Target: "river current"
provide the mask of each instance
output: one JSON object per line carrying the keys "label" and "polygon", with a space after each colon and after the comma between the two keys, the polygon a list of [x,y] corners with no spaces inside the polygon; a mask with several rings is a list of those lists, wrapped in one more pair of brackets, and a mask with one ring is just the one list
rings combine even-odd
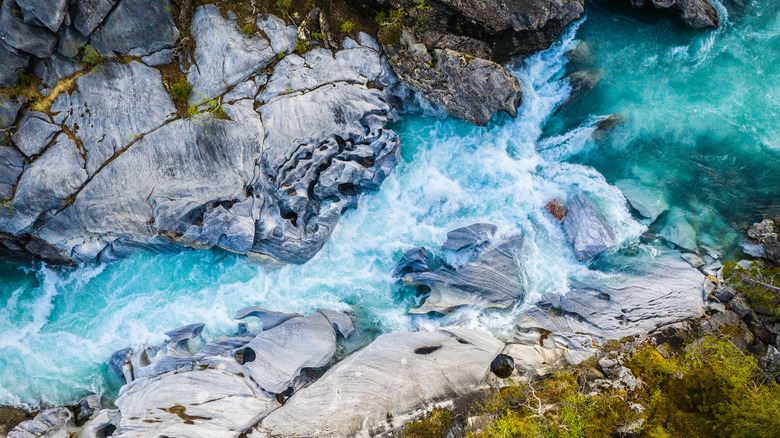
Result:
{"label": "river current", "polygon": [[[407,114],[393,127],[402,137],[401,161],[378,192],[363,196],[357,209],[346,213],[322,251],[306,265],[269,270],[224,251],[187,251],[175,254],[137,253],[113,263],[65,269],[0,260],[0,404],[34,407],[72,403],[90,392],[111,394],[118,388],[107,372],[106,361],[113,352],[126,346],[163,343],[166,331],[188,323],[205,322],[204,339],[236,331],[235,311],[250,305],[307,314],[321,307],[355,310],[364,341],[382,332],[431,328],[456,320],[501,334],[510,331],[514,320],[545,291],[565,291],[570,280],[598,267],[577,262],[559,224],[543,210],[549,200],[583,190],[615,231],[619,245],[603,257],[642,257],[659,226],[631,211],[618,185],[631,184],[661,195],[671,207],[666,216],[685,217],[695,229],[697,244],[739,259],[745,224],[772,213],[780,172],[780,4],[759,1],[737,8],[718,5],[723,24],[717,31],[692,31],[665,17],[591,3],[584,19],[572,25],[550,49],[509,66],[522,83],[526,97],[516,119],[500,114],[484,129],[450,118]],[[527,291],[525,301],[509,312],[463,309],[445,318],[411,317],[405,313],[422,298],[391,279],[390,272],[402,253],[415,246],[439,247],[449,230],[476,222],[493,222],[505,233],[524,232],[525,244],[520,260]],[[587,45],[592,69],[602,77],[597,86],[577,101],[564,106],[571,92],[565,54],[581,41]],[[599,123],[615,113],[621,122],[610,131],[596,132]]]}

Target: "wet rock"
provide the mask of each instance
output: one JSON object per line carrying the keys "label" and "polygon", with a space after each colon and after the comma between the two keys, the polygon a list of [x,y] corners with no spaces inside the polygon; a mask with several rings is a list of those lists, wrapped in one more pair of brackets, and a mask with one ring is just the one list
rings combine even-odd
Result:
{"label": "wet rock", "polygon": [[219,359],[212,363],[213,368],[195,371],[182,371],[164,374],[153,378],[136,380],[121,389],[116,405],[122,413],[118,433],[112,436],[123,438],[147,436],[236,438],[255,424],[278,406],[278,401],[266,394],[249,378],[240,374],[240,366],[230,359]]}
{"label": "wet rock", "polygon": [[101,407],[101,397],[98,395],[92,395],[86,397],[79,402],[78,407],[78,413],[76,417],[76,421],[82,422],[90,419],[95,416]]}
{"label": "wet rock", "polygon": [[707,0],[618,0],[619,2],[635,8],[650,9],[663,9],[668,10],[679,17],[690,26],[694,28],[717,28],[721,22],[717,11],[713,5]]}
{"label": "wet rock", "polygon": [[564,220],[568,212],[567,208],[563,205],[557,199],[553,199],[546,204],[545,208],[554,218],[560,222]]}
{"label": "wet rock", "polygon": [[479,58],[449,49],[434,49],[429,51],[424,44],[420,44],[412,32],[404,30],[398,42],[386,47],[389,61],[393,69],[406,86],[419,93],[432,102],[446,109],[448,113],[479,126],[485,126],[496,112],[504,111],[516,117],[516,110],[522,101],[522,92],[519,82],[500,65],[489,60]]}
{"label": "wet rock", "polygon": [[344,312],[341,312],[328,309],[317,309],[317,311],[323,315],[333,327],[337,335],[347,338],[356,331],[352,317],[348,314]]}
{"label": "wet rock", "polygon": [[336,336],[330,321],[321,314],[315,314],[304,318],[293,318],[271,329],[263,331],[245,347],[256,353],[256,360],[243,364],[250,376],[263,390],[277,395],[291,387],[304,368],[320,368],[329,364],[336,350]]}
{"label": "wet rock", "polygon": [[206,5],[198,8],[193,17],[190,32],[196,43],[194,62],[187,75],[188,81],[193,87],[190,96],[190,104],[199,104],[223,94],[231,87],[245,80],[251,75],[268,66],[277,56],[268,41],[259,34],[251,37],[243,33],[234,20],[225,19],[215,5]]}
{"label": "wet rock", "polygon": [[173,46],[179,36],[179,32],[175,25],[171,15],[172,7],[170,0],[122,0],[110,14],[94,36],[107,48],[124,55],[137,56],[144,56]]}
{"label": "wet rock", "polygon": [[287,25],[285,21],[275,16],[268,14],[262,14],[258,16],[257,27],[262,30],[269,39],[274,53],[278,54],[280,53],[289,54],[293,52],[298,41],[298,29],[293,25]]}
{"label": "wet rock", "polygon": [[514,371],[514,361],[511,356],[504,354],[499,354],[491,363],[490,367],[491,371],[495,375],[500,378],[509,378]]}
{"label": "wet rock", "polygon": [[451,231],[447,233],[447,239],[442,246],[442,250],[453,251],[467,251],[487,245],[491,240],[497,231],[497,226],[487,223],[477,223]]}
{"label": "wet rock", "polygon": [[430,272],[432,255],[428,250],[423,247],[419,247],[408,251],[404,254],[392,272],[392,276],[395,278],[400,278],[410,273]]}
{"label": "wet rock", "polygon": [[431,294],[420,307],[409,311],[413,314],[424,314],[432,312],[449,313],[459,307],[473,305],[506,309],[515,305],[524,296],[524,289],[515,256],[524,244],[522,236],[516,235],[485,250],[474,261],[455,269],[445,266],[440,267],[434,271],[420,272],[410,272],[402,277],[404,284],[409,287],[424,285],[431,288]]}
{"label": "wet rock", "polygon": [[57,42],[57,36],[49,30],[43,27],[34,26],[25,22],[21,10],[15,0],[5,0],[0,7],[0,40],[17,50],[31,54],[41,58],[45,58],[49,56],[54,52]]}
{"label": "wet rock", "polygon": [[690,264],[694,268],[700,268],[704,266],[706,262],[702,258],[695,254],[691,253],[681,253],[681,258]]}
{"label": "wet rock", "polygon": [[572,282],[568,293],[546,293],[537,305],[529,310],[518,324],[514,338],[517,342],[527,344],[539,342],[539,335],[529,338],[528,333],[547,334],[545,343],[572,350],[590,350],[610,339],[620,339],[627,336],[651,332],[660,327],[690,318],[703,316],[704,300],[702,294],[704,275],[680,258],[679,253],[671,251],[644,260],[630,259],[613,261],[601,267],[603,272]]}
{"label": "wet rock", "polygon": [[580,192],[570,200],[568,211],[563,224],[567,237],[574,250],[577,260],[582,261],[590,258],[608,249],[614,245],[615,236],[613,232],[596,211],[588,199]]}
{"label": "wet rock", "polygon": [[580,70],[572,73],[567,76],[571,87],[571,91],[568,99],[559,107],[558,111],[577,102],[589,91],[596,87],[596,86],[604,76],[604,72],[601,70]]}
{"label": "wet rock", "polygon": [[134,61],[127,64],[111,63],[97,67],[90,73],[76,78],[77,90],[69,94],[61,94],[55,101],[51,110],[60,114],[55,118],[59,123],[63,123],[81,140],[86,152],[87,172],[92,175],[111,158],[144,135],[158,128],[175,117],[176,109],[172,100],[163,85],[161,74],[157,70]]}
{"label": "wet rock", "polygon": [[29,438],[66,437],[77,430],[73,421],[73,415],[71,411],[66,408],[57,408],[44,411],[35,416],[33,420],[25,421],[21,423],[8,433],[8,438]]}
{"label": "wet rock", "polygon": [[662,214],[668,210],[669,206],[662,192],[655,188],[645,186],[630,180],[622,180],[614,183],[622,192],[633,208],[637,210],[642,216],[654,221]]}
{"label": "wet rock", "polygon": [[83,35],[90,35],[103,21],[115,5],[116,0],[73,0],[73,6],[72,21],[74,28]]}
{"label": "wet rock", "polygon": [[0,57],[3,61],[0,65],[0,87],[10,88],[16,86],[19,80],[19,74],[25,71],[28,66],[30,60],[30,56],[14,49],[7,45],[0,39]]}
{"label": "wet rock", "polygon": [[454,328],[450,332],[416,333],[395,333],[382,335],[366,347],[352,354],[329,370],[316,382],[294,394],[284,405],[265,418],[256,431],[248,436],[255,438],[269,436],[306,436],[335,437],[352,436],[361,432],[365,434],[400,426],[406,421],[404,415],[431,403],[469,393],[483,387],[490,370],[490,364],[503,348],[503,343],[486,333]]}
{"label": "wet rock", "polygon": [[15,0],[24,15],[26,22],[36,25],[44,26],[54,32],[59,29],[67,13],[68,0]]}
{"label": "wet rock", "polygon": [[293,318],[304,316],[297,313],[286,313],[267,310],[260,307],[254,306],[252,307],[248,307],[240,310],[236,313],[235,318],[236,319],[242,320],[248,317],[254,317],[260,319],[262,323],[263,330],[269,330]]}
{"label": "wet rock", "polygon": [[217,246],[230,251],[242,254],[248,253],[252,248],[255,236],[255,222],[251,217],[231,212],[222,206],[218,206],[204,214],[201,225],[196,224],[188,228],[182,240],[191,240],[212,246]]}

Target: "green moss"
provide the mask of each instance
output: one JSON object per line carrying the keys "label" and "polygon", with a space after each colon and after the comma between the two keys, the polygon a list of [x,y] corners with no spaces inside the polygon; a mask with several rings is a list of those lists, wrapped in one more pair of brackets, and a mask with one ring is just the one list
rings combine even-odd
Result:
{"label": "green moss", "polygon": [[241,27],[242,32],[247,35],[250,36],[254,36],[256,32],[255,24],[249,23]]}
{"label": "green moss", "polygon": [[435,438],[442,437],[449,426],[451,421],[451,413],[443,409],[434,409],[431,413],[424,418],[414,422],[407,423],[402,434],[402,438]]}
{"label": "green moss", "polygon": [[171,84],[170,88],[170,92],[171,96],[175,101],[179,102],[186,103],[193,87],[184,79],[180,81]]}
{"label": "green moss", "polygon": [[91,68],[106,62],[105,58],[91,46],[84,46],[80,51],[80,62],[87,67]]}
{"label": "green moss", "polygon": [[724,281],[735,289],[739,293],[746,295],[753,302],[754,307],[763,309],[780,317],[780,267],[771,267],[762,262],[752,262],[748,269],[742,266],[732,262],[724,263],[723,274]]}
{"label": "green moss", "polygon": [[294,51],[297,53],[302,54],[306,53],[309,49],[310,45],[310,42],[302,39],[301,40],[300,38],[296,44]]}
{"label": "green moss", "polygon": [[351,20],[344,22],[341,26],[341,33],[346,34],[351,34],[355,29],[355,24]]}

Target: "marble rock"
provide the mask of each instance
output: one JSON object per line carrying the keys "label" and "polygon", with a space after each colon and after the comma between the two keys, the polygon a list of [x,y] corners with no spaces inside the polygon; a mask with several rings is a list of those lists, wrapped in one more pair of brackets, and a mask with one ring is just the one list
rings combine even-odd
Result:
{"label": "marble rock", "polygon": [[90,35],[98,27],[113,8],[117,0],[73,0],[73,10],[71,19],[75,29],[83,35]]}
{"label": "marble rock", "polygon": [[57,36],[51,31],[43,27],[36,26],[26,23],[21,9],[15,0],[5,0],[0,7],[0,40],[19,51],[28,53],[40,58],[45,58],[51,55],[55,50],[57,43]]}
{"label": "marble rock", "polygon": [[252,350],[255,354],[255,360],[243,364],[249,375],[265,391],[276,394],[282,393],[291,387],[304,368],[320,368],[330,364],[336,349],[336,335],[330,321],[318,313],[310,316],[293,318],[273,328],[263,331],[244,347]]}
{"label": "marble rock", "polygon": [[119,438],[156,438],[163,436],[182,438],[237,438],[279,405],[275,399],[261,391],[251,379],[236,371],[237,364],[229,365],[230,358],[212,362],[207,369],[192,371],[177,371],[146,379],[135,380],[121,389],[116,404],[122,414],[119,429],[113,436]]}
{"label": "marble rock", "polygon": [[621,191],[633,208],[637,210],[642,216],[654,221],[663,213],[670,208],[662,192],[655,188],[640,185],[633,181],[627,180],[622,180],[614,183]]}
{"label": "marble rock", "polygon": [[250,36],[243,33],[235,21],[223,17],[219,9],[213,5],[205,5],[198,8],[193,17],[190,31],[196,44],[194,56],[194,63],[186,75],[193,88],[190,97],[190,104],[199,104],[222,95],[232,87],[268,66],[277,56],[268,41],[260,35]]}
{"label": "marble rock", "polygon": [[614,245],[615,237],[613,231],[604,221],[584,194],[578,192],[570,201],[568,208],[568,213],[563,223],[567,238],[573,247],[575,256],[580,261],[586,260],[608,249]]}
{"label": "marble rock", "polygon": [[27,22],[32,24],[44,26],[55,33],[60,27],[67,14],[68,0],[15,0],[21,10]]}
{"label": "marble rock", "polygon": [[4,144],[11,136],[5,130],[14,126],[19,112],[25,101],[23,97],[12,98],[12,97],[4,95],[0,95],[0,144]]}
{"label": "marble rock", "polygon": [[25,53],[17,51],[0,40],[0,57],[3,61],[0,65],[0,87],[9,88],[18,85],[19,74],[26,70],[30,61],[30,56]]}
{"label": "marble rock", "polygon": [[257,27],[265,33],[269,40],[274,53],[278,54],[280,53],[289,54],[293,52],[298,41],[298,29],[293,25],[287,25],[285,21],[275,16],[268,14],[261,14],[257,20]]}
{"label": "marble rock", "polygon": [[118,4],[110,13],[94,35],[104,47],[120,54],[132,56],[144,56],[165,49],[172,48],[179,36],[179,32],[174,23],[172,16],[172,5],[170,0],[121,0]]}
{"label": "marble rock", "polygon": [[37,415],[31,420],[25,421],[18,425],[8,433],[7,438],[67,438],[69,435],[77,430],[73,421],[73,415],[71,411],[66,408],[57,408],[43,411]]}
{"label": "marble rock", "polygon": [[329,370],[317,381],[294,394],[284,405],[265,418],[249,437],[254,438],[284,436],[317,437],[373,436],[384,430],[401,426],[414,411],[434,403],[469,393],[484,387],[490,371],[490,364],[503,348],[503,343],[486,333],[452,327],[449,332],[441,331],[429,333],[422,332],[385,334],[379,337],[366,347],[352,354]]}
{"label": "marble rock", "polygon": [[249,317],[254,317],[260,319],[263,330],[269,330],[293,318],[304,316],[297,313],[286,313],[267,310],[260,307],[255,306],[251,307],[247,307],[236,312],[235,319],[242,320]]}
{"label": "marble rock", "polygon": [[45,113],[34,111],[28,111],[19,123],[19,127],[12,137],[14,142],[21,152],[28,157],[39,154],[54,139],[55,135],[62,131],[61,127],[53,123],[49,116]]}
{"label": "marble rock", "polygon": [[665,220],[665,223],[659,234],[669,242],[681,248],[691,251],[696,250],[697,246],[697,235],[695,230],[686,217],[686,213],[681,210],[676,208],[671,210]]}
{"label": "marble rock", "polygon": [[0,146],[0,198],[5,200],[13,198],[14,188],[17,184],[25,165],[23,156],[17,152],[15,148],[8,146]]}
{"label": "marble rock", "polygon": [[717,28],[720,24],[720,18],[716,9],[708,0],[616,0],[633,8],[646,9],[654,9],[667,10],[679,17],[683,21],[693,28]]}
{"label": "marble rock", "polygon": [[515,258],[517,253],[523,246],[523,236],[516,235],[483,251],[476,260],[458,268],[443,266],[433,271],[407,273],[402,278],[404,285],[413,287],[424,285],[431,288],[431,294],[420,307],[409,311],[413,314],[423,314],[431,312],[449,313],[459,307],[472,305],[507,309],[513,307],[524,295],[524,288],[519,268]]}
{"label": "marble rock", "polygon": [[407,251],[401,258],[392,272],[392,276],[395,278],[400,278],[410,273],[419,273],[431,271],[431,264],[433,256],[428,250],[423,247],[419,247]]}
{"label": "marble rock", "polygon": [[70,58],[56,54],[51,57],[37,61],[33,70],[36,76],[41,79],[41,90],[43,95],[49,95],[50,92],[61,79],[68,77],[79,71],[85,69],[82,65]]}
{"label": "marble rock", "polygon": [[538,344],[544,333],[550,333],[545,338],[545,346],[575,350],[593,350],[608,340],[643,333],[649,333],[662,326],[703,315],[704,299],[703,289],[704,275],[684,261],[676,251],[669,251],[641,260],[637,258],[614,260],[604,266],[601,272],[595,272],[584,278],[572,282],[568,291],[564,293],[548,292],[519,322],[513,338],[516,342],[529,345]]}
{"label": "marble rock", "polygon": [[328,309],[317,309],[317,311],[323,315],[331,324],[336,334],[344,338],[348,338],[356,331],[353,319],[351,315],[347,313]]}
{"label": "marble rock", "polygon": [[115,409],[113,410],[102,410],[93,418],[83,425],[79,431],[75,436],[75,438],[106,438],[112,436],[119,426],[121,418],[121,413]]}
{"label": "marble rock", "polygon": [[442,246],[442,250],[457,251],[465,251],[479,247],[488,244],[497,231],[497,226],[487,223],[477,223],[451,231],[447,233],[447,239]]}

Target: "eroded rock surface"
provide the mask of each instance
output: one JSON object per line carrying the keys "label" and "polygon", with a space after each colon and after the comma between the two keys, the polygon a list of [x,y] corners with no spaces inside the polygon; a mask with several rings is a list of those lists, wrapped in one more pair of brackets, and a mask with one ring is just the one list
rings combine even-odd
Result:
{"label": "eroded rock surface", "polygon": [[720,20],[718,12],[712,4],[707,0],[616,0],[633,8],[644,9],[656,9],[667,10],[676,15],[686,23],[694,28],[717,28],[720,24]]}

